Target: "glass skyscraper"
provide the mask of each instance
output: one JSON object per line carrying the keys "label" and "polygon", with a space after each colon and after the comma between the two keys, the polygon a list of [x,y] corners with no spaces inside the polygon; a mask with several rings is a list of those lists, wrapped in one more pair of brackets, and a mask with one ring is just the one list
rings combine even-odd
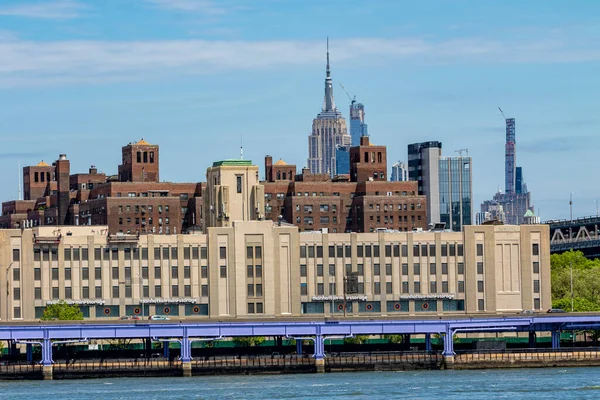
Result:
{"label": "glass skyscraper", "polygon": [[335,153],[336,165],[336,175],[346,174],[350,174],[350,145],[336,145]]}
{"label": "glass skyscraper", "polygon": [[363,136],[368,136],[368,127],[365,121],[365,116],[364,105],[361,103],[357,103],[353,99],[350,106],[350,130],[351,140],[352,146],[360,146],[360,138]]}
{"label": "glass skyscraper", "polygon": [[472,212],[472,173],[471,168],[472,162],[471,157],[464,157],[440,157],[439,162],[439,188],[440,210],[440,222],[446,222],[446,228],[456,231],[462,231],[463,225],[473,225]]}

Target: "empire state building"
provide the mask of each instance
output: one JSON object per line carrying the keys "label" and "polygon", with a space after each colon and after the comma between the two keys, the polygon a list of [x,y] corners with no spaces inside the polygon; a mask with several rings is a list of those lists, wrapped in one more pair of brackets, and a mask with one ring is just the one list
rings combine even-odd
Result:
{"label": "empire state building", "polygon": [[336,174],[336,158],[335,150],[337,145],[351,145],[351,137],[347,131],[346,122],[341,113],[337,109],[335,105],[330,68],[328,42],[327,43],[327,57],[325,87],[325,95],[322,110],[313,121],[312,127],[312,131],[309,137],[309,150],[308,165],[312,173],[328,174],[332,176]]}

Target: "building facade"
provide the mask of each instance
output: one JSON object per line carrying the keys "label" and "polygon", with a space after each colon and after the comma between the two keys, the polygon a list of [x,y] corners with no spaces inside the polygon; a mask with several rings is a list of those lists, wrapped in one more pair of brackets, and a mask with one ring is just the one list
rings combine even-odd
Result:
{"label": "building facade", "polygon": [[326,174],[333,176],[337,174],[336,167],[336,146],[349,146],[351,143],[351,138],[348,134],[345,120],[335,105],[329,60],[329,50],[327,50],[327,58],[324,100],[322,110],[313,121],[311,134],[309,136],[308,141],[309,147],[308,167],[313,174]]}
{"label": "building facade", "polygon": [[346,145],[337,145],[335,150],[336,154],[336,175],[350,175],[350,146]]}
{"label": "building facade", "polygon": [[361,137],[368,136],[368,127],[365,121],[365,111],[363,103],[358,103],[353,99],[350,106],[350,126],[351,146],[359,146]]}
{"label": "building facade", "polygon": [[401,161],[398,161],[392,165],[392,167],[390,179],[392,181],[409,181],[408,167],[406,163]]}
{"label": "building facade", "polygon": [[[301,232],[293,226],[265,221],[232,221],[229,226],[208,228],[208,234],[146,235],[107,234],[106,228],[81,226],[10,229],[0,231],[0,264],[6,272],[1,274],[0,317],[4,320],[34,321],[40,318],[46,305],[62,300],[79,305],[86,319],[116,319],[121,316],[162,314],[176,318],[197,318],[201,319],[314,317],[336,315],[359,316],[458,315],[488,313],[514,313],[526,309],[543,310],[551,307],[549,234],[547,225],[499,226],[468,226],[461,232],[410,232],[346,233]],[[350,277],[355,283],[355,292],[344,293],[344,283]]]}
{"label": "building facade", "polygon": [[374,146],[367,136],[362,136],[360,145],[350,148],[350,176],[337,176],[332,178],[327,174],[313,174],[307,169],[302,170],[302,174],[296,174],[296,167],[280,160],[274,164],[271,156],[265,157],[265,174],[266,180],[263,184],[265,197],[265,218],[275,221],[282,221],[298,226],[301,231],[325,230],[332,233],[351,232],[374,232],[379,229],[405,231],[427,228],[426,201],[425,196],[417,195],[417,182],[387,182],[387,159],[385,146]]}
{"label": "building facade", "polygon": [[471,157],[440,157],[439,164],[440,222],[446,223],[446,227],[454,231],[462,231],[464,226],[473,224],[472,193],[472,162]]}
{"label": "building facade", "polygon": [[23,168],[23,184],[24,200],[16,200],[3,203],[0,219],[0,228],[14,228],[47,225],[63,226],[98,225],[107,226],[109,233],[142,234],[175,234],[191,228],[202,228],[202,183],[159,182],[159,147],[142,140],[122,147],[122,164],[118,166],[118,175],[101,174],[93,164],[87,173],[71,173],[70,161],[64,153],[51,166],[44,162]]}
{"label": "building facade", "polygon": [[418,182],[418,193],[427,197],[427,205],[428,223],[433,223],[440,222],[440,202],[439,179],[439,160],[441,156],[442,143],[437,141],[429,141],[431,142],[416,143],[408,145],[408,160],[409,180]]}

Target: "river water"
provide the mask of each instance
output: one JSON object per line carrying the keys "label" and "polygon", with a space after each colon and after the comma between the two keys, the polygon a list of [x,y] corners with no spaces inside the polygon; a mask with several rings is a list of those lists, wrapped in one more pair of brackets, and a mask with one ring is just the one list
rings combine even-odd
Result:
{"label": "river water", "polygon": [[217,376],[182,378],[132,378],[44,381],[0,382],[0,399],[18,400],[23,399],[139,400],[153,399],[161,400],[204,399],[354,399],[384,400],[393,399],[535,399],[556,398],[564,400],[571,399],[600,399],[600,368],[548,368],[544,369],[516,369],[461,371],[375,372],[313,374],[239,376]]}

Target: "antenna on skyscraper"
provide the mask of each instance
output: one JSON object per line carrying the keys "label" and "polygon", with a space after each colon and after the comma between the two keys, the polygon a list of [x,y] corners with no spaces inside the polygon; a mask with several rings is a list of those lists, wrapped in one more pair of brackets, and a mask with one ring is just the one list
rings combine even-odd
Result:
{"label": "antenna on skyscraper", "polygon": [[240,146],[240,159],[243,160],[243,135],[242,133],[240,140],[241,141]]}
{"label": "antenna on skyscraper", "polygon": [[22,200],[21,197],[21,172],[20,161],[18,161],[18,200]]}

